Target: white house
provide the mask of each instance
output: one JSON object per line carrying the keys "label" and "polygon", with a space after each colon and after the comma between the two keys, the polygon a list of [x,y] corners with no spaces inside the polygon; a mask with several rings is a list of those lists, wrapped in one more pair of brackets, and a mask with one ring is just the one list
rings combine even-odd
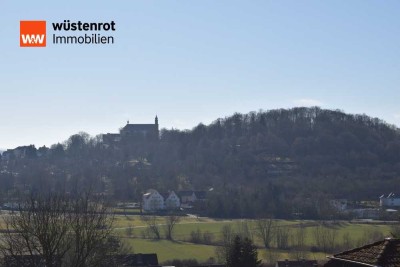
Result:
{"label": "white house", "polygon": [[142,207],[144,211],[155,211],[164,209],[165,205],[164,204],[164,199],[162,195],[158,193],[159,192],[153,189],[149,189],[143,196],[142,199]]}
{"label": "white house", "polygon": [[178,196],[174,191],[170,191],[166,194],[165,199],[165,205],[166,209],[175,209],[179,208],[181,204]]}
{"label": "white house", "polygon": [[382,195],[380,198],[380,206],[383,207],[399,207],[400,205],[400,198],[395,195],[394,193],[390,193],[386,198],[385,195]]}

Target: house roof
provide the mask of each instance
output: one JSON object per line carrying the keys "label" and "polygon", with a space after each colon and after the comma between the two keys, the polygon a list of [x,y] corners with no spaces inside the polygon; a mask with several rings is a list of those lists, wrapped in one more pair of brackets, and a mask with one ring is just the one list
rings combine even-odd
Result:
{"label": "house roof", "polygon": [[127,255],[116,255],[112,256],[117,262],[119,265],[126,266],[158,266],[158,261],[157,254],[129,254]]}
{"label": "house roof", "polygon": [[168,191],[170,192],[166,192],[162,194],[161,195],[166,199],[173,194],[175,194],[175,192],[173,191]]}
{"label": "house roof", "polygon": [[[151,254],[135,254],[115,255],[111,255],[104,259],[100,266],[109,266],[113,263],[119,266],[125,266],[136,267],[147,266],[158,267],[158,259],[157,254],[153,253]],[[39,255],[23,255],[13,256],[7,255],[4,259],[5,265],[10,267],[31,266],[33,262],[35,266],[45,266],[44,259]]]}
{"label": "house roof", "polygon": [[178,194],[180,197],[186,197],[194,195],[192,194],[194,193],[197,199],[205,199],[206,197],[207,192],[205,191],[195,191],[190,190],[186,191],[179,191]]}
{"label": "house roof", "polygon": [[277,266],[280,267],[311,267],[318,266],[318,264],[316,260],[295,260],[289,261],[291,260],[286,260],[284,261],[277,261]]}
{"label": "house roof", "polygon": [[178,191],[178,195],[182,197],[187,196],[192,196],[194,192],[195,191]]}
{"label": "house roof", "polygon": [[43,258],[39,255],[16,255],[12,256],[10,255],[6,255],[3,260],[4,262],[4,266],[13,267],[28,266],[32,266],[30,265],[34,264],[34,266],[44,266],[44,262]]}
{"label": "house roof", "polygon": [[157,190],[153,189],[149,189],[144,195],[143,193],[143,197],[147,199],[148,198],[153,194],[159,194]]}
{"label": "house roof", "polygon": [[370,244],[334,255],[335,256],[330,257],[331,261],[324,265],[328,267],[337,266],[335,263],[342,262],[350,262],[354,264],[364,265],[369,266],[392,267],[400,267],[400,239],[390,238],[385,238],[387,239]]}

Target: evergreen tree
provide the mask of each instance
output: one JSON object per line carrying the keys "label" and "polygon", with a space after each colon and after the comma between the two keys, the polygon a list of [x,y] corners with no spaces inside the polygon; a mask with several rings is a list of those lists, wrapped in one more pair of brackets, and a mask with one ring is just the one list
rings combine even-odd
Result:
{"label": "evergreen tree", "polygon": [[227,261],[227,267],[241,267],[242,265],[241,266],[242,260],[241,262],[242,246],[242,242],[240,236],[237,235],[234,239],[233,242],[230,247],[229,250]]}
{"label": "evergreen tree", "polygon": [[258,258],[257,248],[256,247],[249,238],[244,238],[243,240],[237,235],[234,239],[229,249],[227,260],[227,267],[257,267],[261,266],[261,262]]}
{"label": "evergreen tree", "polygon": [[256,246],[255,246],[249,238],[245,238],[242,243],[242,261],[243,265],[241,266],[252,267],[256,267],[261,266],[261,260],[258,260],[258,254]]}

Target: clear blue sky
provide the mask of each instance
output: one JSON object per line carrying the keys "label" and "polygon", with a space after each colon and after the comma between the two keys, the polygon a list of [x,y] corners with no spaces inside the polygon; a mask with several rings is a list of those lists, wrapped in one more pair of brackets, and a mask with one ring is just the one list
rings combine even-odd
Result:
{"label": "clear blue sky", "polygon": [[[0,148],[10,148],[20,145],[49,145],[66,139],[72,134],[85,131],[92,135],[109,132],[115,132],[129,120],[133,123],[151,123],[158,113],[161,127],[187,129],[201,122],[208,123],[219,117],[224,117],[233,113],[285,107],[318,105],[324,108],[338,108],[350,113],[363,113],[400,126],[400,0],[373,1],[366,0],[354,1],[334,0],[326,1],[234,1],[230,0],[166,1],[137,0],[133,1],[27,1],[1,0],[0,8]],[[46,20],[50,22],[61,22],[65,19],[93,22],[114,20],[116,24],[115,44],[107,46],[49,46],[43,49],[19,48],[19,20]]]}

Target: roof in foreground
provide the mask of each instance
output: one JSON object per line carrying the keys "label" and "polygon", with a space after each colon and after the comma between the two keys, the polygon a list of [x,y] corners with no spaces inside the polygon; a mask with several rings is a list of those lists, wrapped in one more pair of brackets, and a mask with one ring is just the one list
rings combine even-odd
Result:
{"label": "roof in foreground", "polygon": [[362,265],[369,266],[392,267],[400,267],[400,239],[392,238],[385,238],[387,239],[370,244],[357,248],[337,254],[329,258],[331,259],[325,266],[329,267],[332,266],[336,266],[335,262],[345,262]]}
{"label": "roof in foreground", "polygon": [[277,261],[277,266],[280,267],[311,267],[318,266],[318,264],[316,260],[286,260],[282,261]]}

